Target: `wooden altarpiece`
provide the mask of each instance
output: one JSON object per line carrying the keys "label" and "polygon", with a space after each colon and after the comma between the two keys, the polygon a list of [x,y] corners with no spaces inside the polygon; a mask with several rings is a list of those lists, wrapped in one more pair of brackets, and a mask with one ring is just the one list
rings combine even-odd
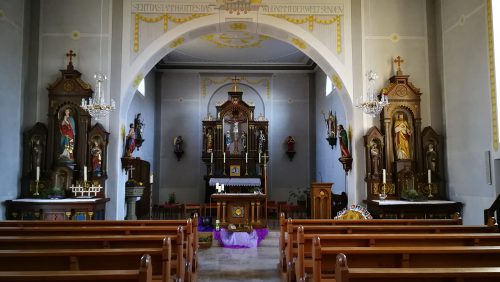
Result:
{"label": "wooden altarpiece", "polygon": [[39,188],[44,189],[50,185],[47,182],[47,175],[46,177],[47,167],[46,159],[47,137],[48,131],[46,126],[42,123],[38,122],[29,130],[24,133],[23,140],[23,172],[21,182],[21,197],[28,197],[35,192],[36,169],[39,167]]}
{"label": "wooden altarpiece", "polygon": [[[254,111],[255,107],[248,104],[242,99],[243,93],[238,86],[239,79],[233,79],[233,85],[231,89],[228,93],[228,100],[221,104],[216,106],[216,116],[213,121],[211,116],[202,121],[203,139],[203,145],[202,158],[207,167],[206,184],[206,195],[205,200],[209,203],[210,195],[215,192],[215,188],[209,185],[209,178],[261,178],[261,183],[265,183],[263,169],[264,163],[268,161],[268,148],[267,144],[268,136],[268,121],[261,117],[255,120]],[[244,187],[226,187],[227,192],[247,192]]]}

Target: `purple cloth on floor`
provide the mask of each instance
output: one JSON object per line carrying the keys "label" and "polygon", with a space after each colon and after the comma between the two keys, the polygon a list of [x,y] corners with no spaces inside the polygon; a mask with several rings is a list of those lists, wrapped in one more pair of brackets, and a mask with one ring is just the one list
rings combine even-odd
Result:
{"label": "purple cloth on floor", "polygon": [[212,232],[214,230],[213,223],[208,225],[203,225],[202,217],[199,217],[198,220],[198,231],[201,232]]}
{"label": "purple cloth on floor", "polygon": [[268,228],[254,229],[249,233],[247,232],[232,232],[223,228],[219,231],[214,231],[214,239],[219,241],[221,247],[232,248],[256,248],[260,243],[268,234]]}

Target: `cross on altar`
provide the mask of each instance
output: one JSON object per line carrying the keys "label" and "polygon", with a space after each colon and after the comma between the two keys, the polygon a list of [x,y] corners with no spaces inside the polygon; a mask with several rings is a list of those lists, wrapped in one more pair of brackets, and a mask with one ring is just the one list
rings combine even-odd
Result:
{"label": "cross on altar", "polygon": [[404,60],[400,58],[402,57],[399,56],[398,55],[394,61],[398,66],[397,73],[397,75],[401,75],[402,74],[401,67],[400,67],[403,62],[404,64]]}
{"label": "cross on altar", "polygon": [[76,53],[73,52],[73,50],[70,50],[69,53],[66,54],[67,57],[69,57],[69,65],[72,65],[72,58],[75,57],[76,57]]}
{"label": "cross on altar", "polygon": [[135,169],[132,165],[130,165],[127,170],[129,174],[129,179],[133,179],[133,174],[132,174]]}

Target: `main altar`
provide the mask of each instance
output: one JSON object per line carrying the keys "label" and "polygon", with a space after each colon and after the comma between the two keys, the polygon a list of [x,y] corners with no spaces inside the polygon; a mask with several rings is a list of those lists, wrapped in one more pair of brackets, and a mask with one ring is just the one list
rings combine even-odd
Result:
{"label": "main altar", "polygon": [[[240,226],[246,226],[261,227],[266,226],[265,214],[267,201],[267,163],[269,159],[267,142],[268,138],[268,122],[263,115],[255,118],[254,111],[255,107],[243,101],[243,93],[239,88],[239,79],[235,77],[231,88],[229,92],[227,101],[219,103],[216,107],[216,116],[212,117],[210,113],[202,122],[203,138],[202,159],[206,166],[205,184],[205,203],[217,202],[218,218],[224,225],[233,224]],[[216,192],[215,187],[225,187]]]}

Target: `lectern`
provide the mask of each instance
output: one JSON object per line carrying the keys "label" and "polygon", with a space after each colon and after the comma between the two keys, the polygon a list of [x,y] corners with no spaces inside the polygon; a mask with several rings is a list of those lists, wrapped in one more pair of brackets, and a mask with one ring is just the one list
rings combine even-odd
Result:
{"label": "lectern", "polygon": [[331,219],[331,188],[334,183],[311,183],[311,194],[312,210],[311,214],[313,219]]}

